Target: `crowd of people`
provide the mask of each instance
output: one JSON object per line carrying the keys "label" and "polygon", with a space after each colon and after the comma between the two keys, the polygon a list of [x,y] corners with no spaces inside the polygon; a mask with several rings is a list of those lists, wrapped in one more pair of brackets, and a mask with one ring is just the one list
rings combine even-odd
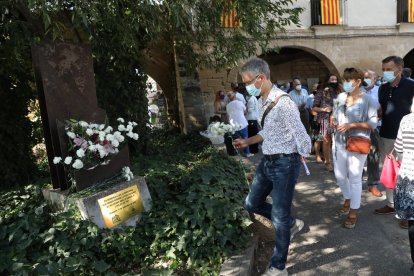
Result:
{"label": "crowd of people", "polygon": [[[289,245],[293,236],[303,228],[305,222],[290,215],[295,186],[301,165],[311,153],[312,145],[316,156],[316,162],[324,164],[326,170],[334,173],[336,181],[342,192],[343,202],[337,210],[347,215],[342,226],[350,230],[356,226],[361,203],[362,179],[365,165],[367,165],[367,186],[372,195],[378,197],[383,196],[379,189],[381,167],[387,155],[395,151],[402,162],[395,189],[386,189],[386,206],[374,210],[377,215],[396,214],[401,228],[408,228],[412,259],[414,264],[414,112],[414,82],[410,77],[410,70],[404,68],[403,59],[397,56],[390,56],[382,60],[382,79],[372,70],[363,71],[355,67],[346,68],[341,76],[331,74],[321,83],[313,84],[309,94],[299,77],[293,77],[289,92],[284,84],[284,91],[271,82],[269,65],[263,59],[255,58],[248,61],[240,68],[240,74],[250,99],[258,97],[257,116],[248,117],[247,124],[253,121],[260,123],[257,134],[241,136],[232,143],[236,149],[248,148],[261,143],[263,157],[257,168],[250,191],[245,201],[245,210],[259,214],[271,220],[275,228],[276,237],[275,246],[270,265],[264,275],[288,275],[286,264]],[[228,93],[228,101],[237,101],[236,93]],[[247,111],[243,104],[238,104],[242,113]],[[270,194],[273,203],[268,203],[266,199]]]}

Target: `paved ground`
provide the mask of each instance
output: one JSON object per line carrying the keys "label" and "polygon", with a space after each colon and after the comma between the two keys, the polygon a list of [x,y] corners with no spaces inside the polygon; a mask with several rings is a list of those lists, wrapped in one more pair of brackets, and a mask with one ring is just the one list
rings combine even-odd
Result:
{"label": "paved ground", "polygon": [[[309,275],[414,275],[410,270],[411,266],[410,250],[407,230],[400,228],[394,215],[377,215],[373,214],[374,209],[385,205],[385,192],[382,198],[374,197],[366,191],[366,187],[363,183],[362,202],[356,227],[350,230],[343,228],[342,224],[346,216],[337,214],[343,201],[340,190],[335,181],[334,174],[327,172],[322,164],[317,164],[312,156],[308,162],[308,166],[311,172],[311,176],[305,176],[303,169],[296,188],[293,211],[295,215],[305,221],[305,228],[293,239],[290,249],[287,266],[289,274],[302,276]],[[243,162],[249,166],[253,166],[259,162],[261,155],[257,154],[249,159],[243,157]],[[269,242],[264,245],[270,248],[262,248],[264,254],[268,255],[274,243]],[[263,272],[258,270],[258,274]]]}

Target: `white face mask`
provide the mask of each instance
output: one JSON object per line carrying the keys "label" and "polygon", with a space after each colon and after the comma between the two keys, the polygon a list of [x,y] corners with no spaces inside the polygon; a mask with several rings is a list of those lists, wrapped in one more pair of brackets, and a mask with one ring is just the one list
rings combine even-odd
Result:
{"label": "white face mask", "polygon": [[299,84],[300,85],[296,85],[295,88],[298,92],[299,91],[301,90],[301,85]]}

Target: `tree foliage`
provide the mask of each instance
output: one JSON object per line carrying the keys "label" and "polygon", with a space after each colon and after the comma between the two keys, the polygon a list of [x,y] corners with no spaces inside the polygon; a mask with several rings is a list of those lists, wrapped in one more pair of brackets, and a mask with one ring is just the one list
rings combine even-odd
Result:
{"label": "tree foliage", "polygon": [[31,61],[30,46],[44,39],[88,43],[92,45],[97,87],[97,95],[100,106],[106,110],[111,121],[120,116],[139,122],[141,133],[141,142],[145,142],[145,127],[147,120],[147,101],[145,96],[146,78],[142,63],[143,50],[155,45],[165,45],[157,49],[171,55],[174,46],[178,54],[186,57],[186,65],[191,69],[199,66],[222,67],[235,65],[239,59],[254,55],[258,49],[265,50],[270,40],[288,24],[299,24],[298,15],[302,9],[289,7],[295,0],[233,0],[232,3],[242,24],[241,28],[229,29],[222,28],[220,16],[229,9],[228,0],[94,0],[0,0],[0,57],[1,61],[0,90],[2,113],[0,117],[0,163],[0,183],[19,183],[30,179],[34,172],[31,148],[37,141],[33,135],[33,126],[26,117],[28,103],[36,97]]}

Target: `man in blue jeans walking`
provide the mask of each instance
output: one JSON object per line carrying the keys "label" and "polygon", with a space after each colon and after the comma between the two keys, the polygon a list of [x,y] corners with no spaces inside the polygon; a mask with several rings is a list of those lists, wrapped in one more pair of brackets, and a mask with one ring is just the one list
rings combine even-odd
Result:
{"label": "man in blue jeans walking", "polygon": [[[290,242],[294,234],[300,231],[304,224],[302,220],[291,218],[291,208],[295,186],[299,175],[301,159],[309,155],[311,148],[311,140],[302,123],[297,106],[286,93],[274,86],[270,80],[270,70],[268,65],[263,59],[253,58],[245,63],[240,70],[241,77],[246,86],[247,92],[252,96],[262,96],[259,100],[259,120],[262,124],[262,130],[256,135],[247,139],[236,139],[233,144],[237,148],[243,148],[256,143],[262,142],[263,158],[257,168],[250,192],[245,200],[245,206],[248,211],[259,214],[271,220],[276,230],[275,248],[271,260],[271,265],[264,275],[289,275],[285,266]],[[273,204],[266,203],[266,197],[270,194],[272,198]]]}

